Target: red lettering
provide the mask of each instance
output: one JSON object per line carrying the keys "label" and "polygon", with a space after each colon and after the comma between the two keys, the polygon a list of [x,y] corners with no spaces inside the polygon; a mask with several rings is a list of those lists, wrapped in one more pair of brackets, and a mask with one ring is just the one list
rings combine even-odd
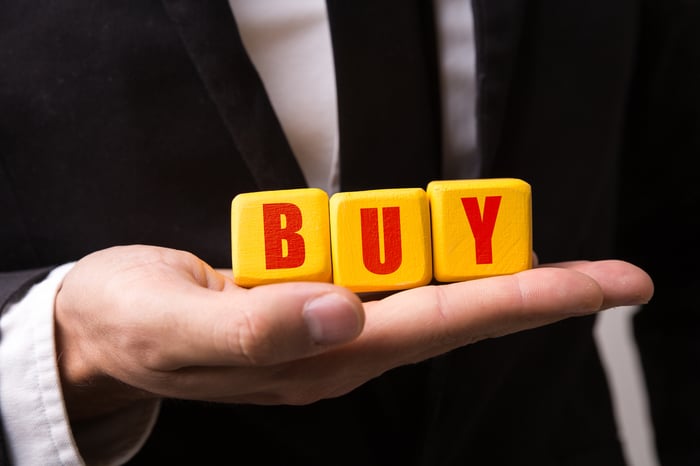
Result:
{"label": "red lettering", "polygon": [[501,196],[486,196],[485,201],[483,215],[480,210],[477,198],[475,197],[462,198],[461,200],[471,228],[475,240],[476,260],[476,264],[489,264],[493,263],[492,252],[492,238],[500,204]]}
{"label": "red lettering", "polygon": [[384,207],[382,211],[383,241],[384,259],[382,261],[381,251],[378,212],[378,208],[361,208],[361,217],[362,249],[364,266],[371,272],[383,275],[393,273],[400,267],[402,260],[402,254],[400,220],[400,207]]}
{"label": "red lettering", "polygon": [[[303,237],[297,233],[302,228],[302,217],[300,207],[290,203],[275,203],[271,204],[263,204],[263,213],[266,269],[294,268],[303,265],[305,258],[305,245]],[[284,251],[285,243],[287,247],[286,255]]]}

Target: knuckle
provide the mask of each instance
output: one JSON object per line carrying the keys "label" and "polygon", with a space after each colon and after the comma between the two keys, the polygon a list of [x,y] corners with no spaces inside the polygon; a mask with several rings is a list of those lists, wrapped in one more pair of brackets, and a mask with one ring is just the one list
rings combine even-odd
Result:
{"label": "knuckle", "polygon": [[267,326],[264,318],[257,314],[250,312],[242,312],[239,316],[239,321],[235,331],[230,333],[227,339],[228,350],[233,354],[238,354],[242,359],[244,363],[250,366],[264,366],[274,362],[274,345],[267,331]]}
{"label": "knuckle", "polygon": [[121,349],[114,356],[124,360],[129,360],[132,362],[126,361],[130,366],[142,367],[147,370],[152,371],[166,371],[174,368],[168,367],[171,363],[165,353],[164,349],[155,341],[151,338],[146,338],[142,336],[137,332],[123,332],[130,335],[122,337],[114,346]]}
{"label": "knuckle", "polygon": [[443,287],[439,286],[433,286],[433,314],[440,324],[436,326],[442,330],[435,337],[435,343],[440,347],[451,347],[458,346],[459,342],[465,338],[464,332],[450,323],[449,308],[448,298]]}

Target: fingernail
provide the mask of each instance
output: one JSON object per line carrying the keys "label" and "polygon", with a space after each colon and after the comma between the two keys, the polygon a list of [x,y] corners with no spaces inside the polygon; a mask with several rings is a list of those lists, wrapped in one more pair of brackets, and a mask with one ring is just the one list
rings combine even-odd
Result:
{"label": "fingernail", "polygon": [[343,343],[355,338],[360,332],[362,325],[361,317],[356,310],[354,305],[346,298],[338,294],[330,293],[313,299],[307,302],[303,310],[303,316],[312,339],[315,343],[325,345]]}

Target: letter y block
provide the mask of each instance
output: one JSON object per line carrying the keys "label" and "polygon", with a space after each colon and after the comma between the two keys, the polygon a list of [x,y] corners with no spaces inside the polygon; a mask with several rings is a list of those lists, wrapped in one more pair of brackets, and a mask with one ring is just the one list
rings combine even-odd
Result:
{"label": "letter y block", "polygon": [[532,268],[531,197],[530,185],[521,180],[504,178],[500,179],[487,179],[436,181],[429,183],[427,189],[431,209],[433,248],[433,274],[436,280],[442,282],[451,282],[512,273]]}
{"label": "letter y block", "polygon": [[299,189],[268,191],[240,194],[233,199],[231,207],[231,230],[233,275],[235,283],[241,286],[248,287],[277,282],[298,280],[331,282],[329,217],[328,212],[328,196],[324,191],[314,188]]}

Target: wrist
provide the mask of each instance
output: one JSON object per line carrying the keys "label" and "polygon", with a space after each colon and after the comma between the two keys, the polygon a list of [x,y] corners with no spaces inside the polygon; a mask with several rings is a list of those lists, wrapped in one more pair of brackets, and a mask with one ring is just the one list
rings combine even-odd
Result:
{"label": "wrist", "polygon": [[71,425],[115,412],[137,402],[148,399],[155,400],[157,396],[128,385],[111,376],[102,369],[107,364],[101,364],[99,351],[90,344],[81,332],[85,325],[80,320],[76,304],[72,302],[73,293],[65,293],[63,284],[57,291],[54,307],[55,329],[56,361],[65,408]]}

